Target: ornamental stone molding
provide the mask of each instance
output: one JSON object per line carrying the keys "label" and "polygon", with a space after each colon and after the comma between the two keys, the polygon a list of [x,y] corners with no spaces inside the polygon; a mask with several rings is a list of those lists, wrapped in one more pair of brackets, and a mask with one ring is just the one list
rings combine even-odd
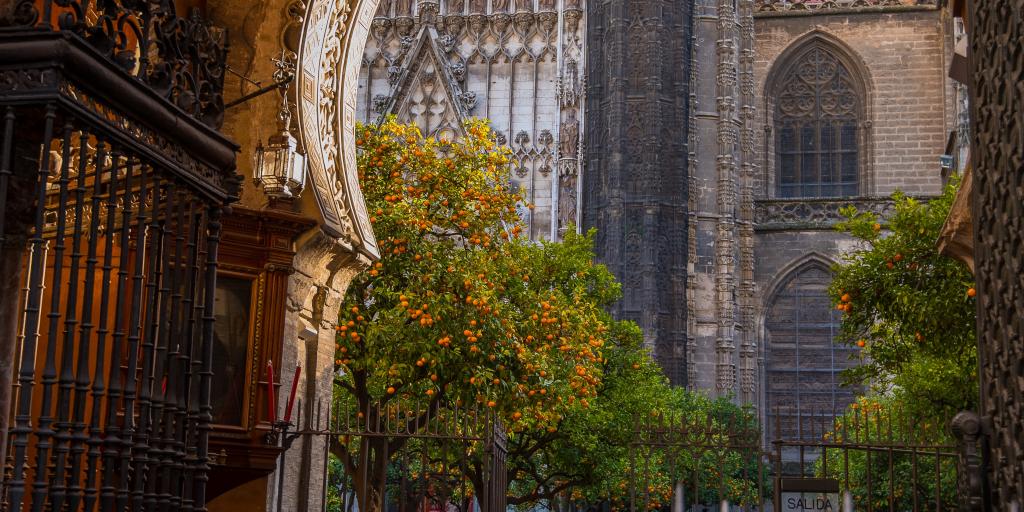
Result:
{"label": "ornamental stone molding", "polygon": [[309,179],[323,217],[322,227],[327,234],[351,244],[356,250],[373,259],[380,258],[377,243],[371,228],[363,196],[358,181],[354,132],[358,77],[364,48],[379,0],[311,0],[307,7],[299,47],[299,62],[297,76],[297,109],[300,137],[307,154]]}
{"label": "ornamental stone molding", "polygon": [[756,231],[817,230],[831,229],[839,222],[846,219],[840,214],[839,209],[853,205],[859,211],[868,211],[883,217],[893,213],[893,202],[888,199],[856,198],[854,199],[813,199],[767,200],[756,201],[754,208],[754,222]]}
{"label": "ornamental stone molding", "polygon": [[754,7],[757,16],[789,15],[812,14],[825,11],[836,12],[911,10],[924,8],[937,9],[938,0],[755,0]]}

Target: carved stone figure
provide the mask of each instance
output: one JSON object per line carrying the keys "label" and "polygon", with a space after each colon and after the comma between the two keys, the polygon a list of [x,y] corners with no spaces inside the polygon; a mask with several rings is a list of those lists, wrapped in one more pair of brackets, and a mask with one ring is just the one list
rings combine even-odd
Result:
{"label": "carved stone figure", "polygon": [[559,144],[559,153],[561,158],[577,158],[577,149],[579,145],[579,121],[574,110],[569,110],[568,118],[562,125],[560,133]]}
{"label": "carved stone figure", "polygon": [[509,9],[509,0],[492,0],[492,13],[508,13]]}
{"label": "carved stone figure", "polygon": [[562,233],[569,228],[570,224],[577,225],[577,183],[576,176],[565,175],[560,177],[558,196],[558,213],[559,231]]}
{"label": "carved stone figure", "polygon": [[446,7],[446,15],[459,15],[463,14],[465,6],[465,0],[448,0]]}

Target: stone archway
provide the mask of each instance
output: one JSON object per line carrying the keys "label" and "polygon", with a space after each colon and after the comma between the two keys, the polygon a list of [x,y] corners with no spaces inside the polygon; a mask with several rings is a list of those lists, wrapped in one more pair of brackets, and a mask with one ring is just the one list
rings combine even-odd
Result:
{"label": "stone archway", "polygon": [[359,71],[370,24],[379,0],[312,0],[306,9],[298,52],[298,64],[296,72],[296,98],[300,137],[307,154],[309,180],[323,216],[323,229],[330,235],[351,240],[355,249],[374,259],[379,254],[358,182],[356,167],[354,131]]}

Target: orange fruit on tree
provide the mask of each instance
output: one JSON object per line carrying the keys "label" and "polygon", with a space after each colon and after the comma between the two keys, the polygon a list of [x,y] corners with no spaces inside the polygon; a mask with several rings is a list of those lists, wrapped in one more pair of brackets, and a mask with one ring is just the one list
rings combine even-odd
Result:
{"label": "orange fruit on tree", "polygon": [[967,292],[968,297],[975,297],[977,292],[976,292],[975,288],[972,287],[968,289]]}

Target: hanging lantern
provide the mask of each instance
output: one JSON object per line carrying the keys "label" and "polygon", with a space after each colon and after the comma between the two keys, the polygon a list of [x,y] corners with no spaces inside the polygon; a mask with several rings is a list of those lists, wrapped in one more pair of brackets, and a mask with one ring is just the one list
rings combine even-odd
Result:
{"label": "hanging lantern", "polygon": [[305,158],[298,150],[298,145],[296,140],[289,130],[285,129],[270,137],[266,145],[259,143],[256,149],[254,175],[256,183],[262,186],[266,194],[273,198],[288,198],[297,196],[304,187],[305,169]]}
{"label": "hanging lantern", "polygon": [[285,84],[282,89],[282,103],[278,118],[277,133],[269,138],[265,146],[261,140],[256,147],[255,158],[254,179],[257,184],[262,186],[266,194],[273,199],[291,198],[298,196],[304,186],[305,174],[305,156],[298,151],[298,143],[289,128],[291,119],[286,76],[291,76],[294,72],[294,65],[282,55],[281,60],[275,59],[275,64],[278,69],[274,79],[279,83]]}

